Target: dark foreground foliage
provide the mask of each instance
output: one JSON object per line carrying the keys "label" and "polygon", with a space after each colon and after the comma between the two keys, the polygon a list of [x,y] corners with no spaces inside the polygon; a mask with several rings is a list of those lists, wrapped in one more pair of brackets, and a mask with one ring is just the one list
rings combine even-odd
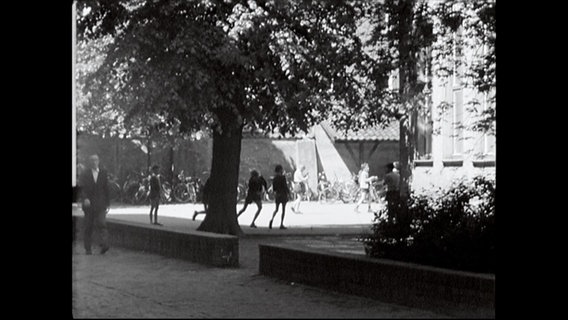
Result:
{"label": "dark foreground foliage", "polygon": [[371,234],[363,238],[366,253],[371,257],[390,259],[465,271],[488,273],[495,273],[495,182],[485,177],[477,177],[470,181],[461,181],[446,190],[439,189],[432,194],[418,194],[413,192],[409,198],[407,206],[401,205],[391,212],[393,219],[389,219],[389,214],[386,209],[376,212]]}

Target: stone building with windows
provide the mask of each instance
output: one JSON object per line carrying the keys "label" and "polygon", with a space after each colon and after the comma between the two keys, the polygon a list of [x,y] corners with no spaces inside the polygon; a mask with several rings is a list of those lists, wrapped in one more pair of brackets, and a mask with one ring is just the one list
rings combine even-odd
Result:
{"label": "stone building with windows", "polygon": [[460,178],[471,178],[478,175],[490,176],[494,178],[496,166],[496,135],[492,132],[485,132],[473,129],[473,124],[480,119],[480,114],[496,101],[490,97],[496,92],[481,94],[468,81],[465,68],[486,52],[487,46],[482,46],[463,45],[475,40],[471,35],[466,34],[461,26],[453,35],[452,44],[452,52],[451,73],[448,77],[431,76],[431,98],[427,107],[429,116],[419,118],[417,125],[416,157],[414,162],[412,186],[415,189],[445,186]]}

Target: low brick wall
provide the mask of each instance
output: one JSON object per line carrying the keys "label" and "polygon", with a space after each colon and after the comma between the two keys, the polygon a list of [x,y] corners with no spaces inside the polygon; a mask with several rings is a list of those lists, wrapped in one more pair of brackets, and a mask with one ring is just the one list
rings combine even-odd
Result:
{"label": "low brick wall", "polygon": [[334,290],[341,292],[377,299],[388,302],[443,311],[449,314],[466,314],[485,317],[494,317],[495,299],[495,276],[490,275],[456,271],[382,259],[375,259],[360,255],[338,253],[318,250],[301,246],[287,245],[259,244],[259,272],[264,275]]}
{"label": "low brick wall", "polygon": [[[239,263],[239,246],[238,237],[214,233],[195,231],[182,232],[169,230],[162,227],[123,221],[112,219],[107,219],[107,225],[109,232],[109,239],[111,246],[115,246],[154,253],[169,257],[177,258],[218,267],[237,267]],[[82,239],[82,226],[84,218],[80,216],[73,216],[73,241]]]}

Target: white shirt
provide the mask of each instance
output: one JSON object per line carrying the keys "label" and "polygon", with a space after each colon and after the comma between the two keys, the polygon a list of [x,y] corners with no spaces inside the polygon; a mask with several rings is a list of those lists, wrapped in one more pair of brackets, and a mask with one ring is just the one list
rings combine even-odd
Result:
{"label": "white shirt", "polygon": [[362,189],[368,189],[369,187],[368,176],[368,172],[364,170],[362,170],[359,174],[359,179],[358,177],[359,183],[359,187]]}
{"label": "white shirt", "polygon": [[296,170],[294,174],[294,182],[298,183],[303,181],[306,180],[304,176],[303,175],[301,170]]}
{"label": "white shirt", "polygon": [[99,170],[98,168],[96,169],[92,169],[93,178],[95,183],[97,182],[98,174],[99,174]]}

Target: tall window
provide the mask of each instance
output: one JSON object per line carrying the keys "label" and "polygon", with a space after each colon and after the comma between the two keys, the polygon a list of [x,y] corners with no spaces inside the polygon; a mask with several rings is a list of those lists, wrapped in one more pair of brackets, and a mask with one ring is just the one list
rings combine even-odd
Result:
{"label": "tall window", "polygon": [[[432,103],[428,102],[426,107],[428,110],[423,115],[419,115],[417,119],[417,132],[416,151],[418,160],[430,160],[432,156],[432,142],[433,126],[431,104]],[[425,94],[432,94],[429,90]],[[429,101],[429,98],[426,100]]]}
{"label": "tall window", "polygon": [[464,75],[464,67],[465,59],[463,48],[463,38],[462,33],[463,35],[462,27],[459,27],[453,35],[452,47],[452,59],[453,59],[452,63],[453,67],[452,74],[452,80],[454,88],[459,86],[461,89],[462,83],[462,79]]}
{"label": "tall window", "polygon": [[463,95],[463,88],[454,88],[453,93],[452,118],[452,130],[451,134],[452,142],[452,156],[461,156],[463,153],[463,142],[464,138],[463,127],[464,116]]}
{"label": "tall window", "polygon": [[[491,156],[495,156],[495,136],[490,134],[484,133],[483,142],[483,154],[486,155]],[[486,92],[484,95],[483,107],[483,111],[487,110],[489,106],[488,95]]]}
{"label": "tall window", "polygon": [[452,151],[452,156],[461,156],[463,153],[463,141],[464,137],[463,128],[464,115],[463,94],[462,82],[464,57],[463,50],[462,28],[460,26],[453,37],[453,61],[452,90],[452,123],[451,127]]}

